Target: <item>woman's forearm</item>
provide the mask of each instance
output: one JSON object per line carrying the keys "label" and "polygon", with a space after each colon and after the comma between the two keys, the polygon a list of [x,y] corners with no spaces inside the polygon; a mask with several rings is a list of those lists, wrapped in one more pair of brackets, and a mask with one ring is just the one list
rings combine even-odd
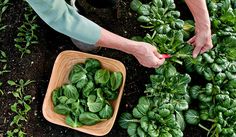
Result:
{"label": "woman's forearm", "polygon": [[110,48],[119,50],[125,52],[129,54],[132,54],[139,51],[139,50],[136,49],[141,47],[137,46],[137,42],[133,41],[128,39],[115,34],[106,30],[102,28],[101,29],[101,34],[100,38],[97,42],[96,45],[102,47]]}
{"label": "woman's forearm", "polygon": [[207,9],[206,2],[205,0],[185,0],[185,1],[189,8],[194,18],[196,25],[197,28],[200,29],[210,29],[210,23],[209,14]]}

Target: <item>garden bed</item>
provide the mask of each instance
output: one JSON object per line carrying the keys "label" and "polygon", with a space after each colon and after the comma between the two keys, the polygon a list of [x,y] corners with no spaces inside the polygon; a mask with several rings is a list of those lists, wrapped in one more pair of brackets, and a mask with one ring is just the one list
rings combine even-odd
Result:
{"label": "garden bed", "polygon": [[[27,136],[42,137],[71,137],[78,136],[89,137],[89,135],[63,127],[52,124],[44,119],[42,112],[42,105],[49,81],[53,65],[56,58],[59,53],[65,50],[78,50],[72,43],[69,37],[63,35],[53,30],[38,17],[37,18],[37,23],[39,26],[37,33],[39,43],[30,46],[31,54],[25,54],[21,59],[21,54],[15,47],[15,39],[17,35],[17,28],[23,23],[23,15],[26,4],[22,1],[14,1],[14,4],[10,4],[2,19],[3,23],[7,25],[6,29],[0,35],[0,50],[3,50],[7,55],[7,62],[8,68],[11,72],[0,76],[0,80],[3,84],[0,88],[4,91],[4,95],[0,95],[0,136],[6,136],[7,131],[14,129],[14,126],[10,126],[11,123],[15,114],[11,110],[10,106],[16,102],[15,97],[10,93],[16,89],[6,83],[9,79],[14,81],[22,79],[35,81],[26,87],[25,93],[32,96],[31,109],[28,114],[28,118],[27,122],[23,124],[23,129]],[[110,133],[105,136],[112,137],[124,137],[128,136],[127,131],[121,128],[117,122],[120,114],[127,111],[131,111],[135,104],[137,104],[139,97],[144,94],[145,84],[150,83],[149,76],[155,73],[154,69],[149,69],[140,65],[136,59],[132,56],[119,51],[103,48],[93,54],[95,54],[116,59],[122,62],[126,66],[127,74],[126,83],[117,119]],[[129,38],[135,35],[145,35],[144,31],[139,27],[140,25],[136,20],[137,16],[129,7],[131,0],[119,0],[118,7],[117,9],[96,9],[89,6],[82,0],[80,4],[84,6],[84,15],[101,26],[119,35]],[[197,126],[193,126],[187,125],[183,135],[186,137],[203,137],[207,134]],[[177,9],[180,10],[182,19],[192,19],[191,15],[186,6],[181,4],[176,0],[177,4]],[[4,66],[0,66],[1,69]]]}

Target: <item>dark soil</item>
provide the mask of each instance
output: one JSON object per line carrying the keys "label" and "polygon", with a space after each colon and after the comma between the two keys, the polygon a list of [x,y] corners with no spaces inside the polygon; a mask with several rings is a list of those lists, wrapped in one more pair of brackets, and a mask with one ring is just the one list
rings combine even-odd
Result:
{"label": "dark soil", "polygon": [[[39,44],[33,45],[29,49],[33,52],[20,59],[20,54],[14,46],[14,39],[17,33],[17,28],[21,25],[23,20],[24,6],[25,6],[22,1],[14,1],[14,4],[9,6],[7,13],[3,16],[4,22],[8,26],[5,32],[0,34],[0,40],[3,39],[0,43],[0,49],[6,52],[8,56],[8,65],[11,72],[0,77],[0,79],[4,84],[2,88],[5,92],[5,95],[0,96],[0,137],[4,135],[9,130],[13,128],[9,126],[13,118],[13,115],[10,109],[10,105],[16,101],[11,92],[13,89],[5,83],[8,80],[17,80],[22,79],[26,80],[28,79],[37,81],[27,88],[26,93],[32,95],[34,99],[31,105],[32,109],[29,114],[28,122],[24,124],[24,129],[27,133],[27,136],[42,137],[88,137],[89,135],[63,127],[52,124],[44,119],[42,112],[42,104],[47,88],[54,62],[59,53],[65,50],[78,50],[72,43],[68,37],[53,30],[39,18],[38,19],[39,30],[37,34],[39,38]],[[97,9],[92,7],[85,2],[85,0],[81,0],[80,3],[84,8],[81,12],[88,18],[92,20],[101,26],[115,33],[128,38],[135,35],[144,35],[144,31],[140,29],[139,25],[136,20],[134,12],[130,11],[129,4],[131,0],[118,0],[118,8],[104,9]],[[120,107],[118,117],[123,112],[130,111],[134,104],[137,104],[137,101],[140,95],[142,95],[146,85],[149,81],[149,75],[154,73],[154,69],[148,69],[141,66],[133,56],[115,50],[107,49],[101,49],[95,54],[119,60],[125,64],[127,72],[127,78],[124,93]],[[184,131],[186,137],[203,137],[205,134],[198,127],[192,126],[187,126],[185,133]],[[120,128],[117,122],[116,122],[110,133],[105,136],[112,137],[124,137],[128,136],[125,130]],[[183,18],[192,18],[187,8],[184,8]],[[177,4],[178,6],[185,7],[185,5]]]}

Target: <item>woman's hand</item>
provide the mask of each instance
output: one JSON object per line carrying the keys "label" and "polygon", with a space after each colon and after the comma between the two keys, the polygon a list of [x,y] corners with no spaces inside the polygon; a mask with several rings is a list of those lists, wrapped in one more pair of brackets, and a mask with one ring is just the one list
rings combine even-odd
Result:
{"label": "woman's hand", "polygon": [[139,62],[142,65],[149,68],[157,68],[164,63],[165,60],[160,53],[158,53],[156,48],[150,44],[143,42],[137,42],[136,46],[131,54],[133,54]]}
{"label": "woman's hand", "polygon": [[203,53],[209,50],[213,47],[211,36],[211,30],[209,29],[201,29],[197,28],[197,25],[196,27],[196,31],[195,29],[196,32],[195,36],[194,36],[187,42],[190,44],[194,46],[193,57],[196,58],[199,53]]}
{"label": "woman's hand", "polygon": [[194,18],[196,26],[195,31],[196,32],[195,36],[191,38],[188,42],[194,46],[195,46],[193,53],[193,57],[196,58],[199,53],[203,53],[207,51],[213,47],[211,38],[211,34],[209,14],[207,9],[206,2],[205,0],[185,0],[185,1],[189,8]]}

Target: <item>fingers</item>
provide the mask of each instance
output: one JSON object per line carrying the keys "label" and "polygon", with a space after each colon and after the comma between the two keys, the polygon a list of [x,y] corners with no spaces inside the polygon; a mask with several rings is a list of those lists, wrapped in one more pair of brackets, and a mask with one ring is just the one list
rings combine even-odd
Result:
{"label": "fingers", "polygon": [[159,52],[158,54],[157,50],[154,50],[153,52],[156,57],[160,59],[163,59],[163,57]]}
{"label": "fingers", "polygon": [[152,67],[154,68],[158,68],[159,67],[164,63],[165,59],[163,58],[164,59],[159,59],[157,60],[157,64]]}
{"label": "fingers", "polygon": [[212,47],[213,49],[213,45],[211,41],[209,44],[207,44],[202,48],[200,53],[202,54],[203,53],[209,51]]}
{"label": "fingers", "polygon": [[196,58],[197,56],[200,52],[202,48],[201,46],[196,45],[193,51],[193,58]]}
{"label": "fingers", "polygon": [[196,39],[196,35],[194,36],[190,39],[187,41],[187,43],[192,44],[194,43]]}

